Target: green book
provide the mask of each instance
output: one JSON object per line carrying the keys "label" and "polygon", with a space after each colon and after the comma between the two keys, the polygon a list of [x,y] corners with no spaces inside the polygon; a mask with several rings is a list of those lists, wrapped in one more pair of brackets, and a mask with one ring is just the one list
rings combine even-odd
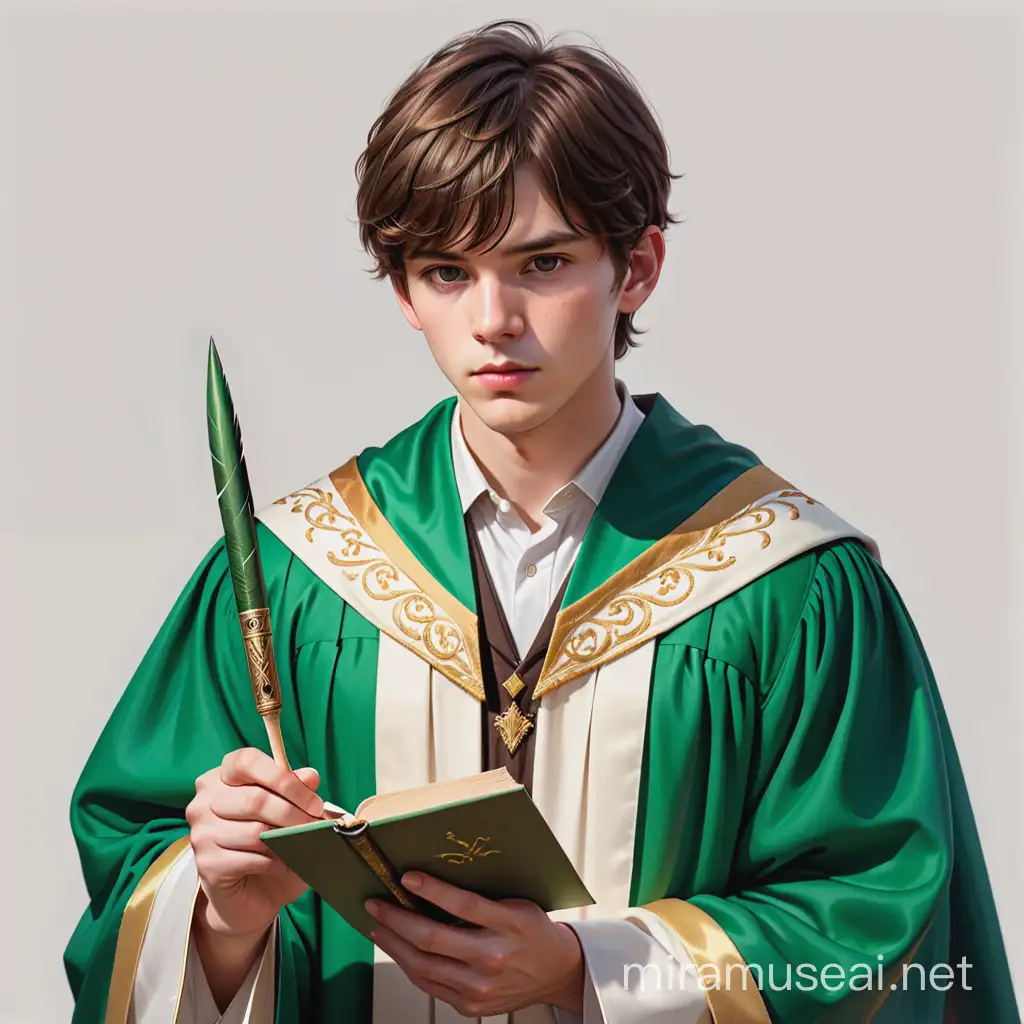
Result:
{"label": "green book", "polygon": [[593,898],[528,793],[504,768],[413,789],[368,797],[352,815],[336,807],[331,818],[295,827],[267,830],[260,839],[346,921],[367,938],[376,921],[363,909],[366,899],[375,898],[402,905],[437,920],[458,923],[440,909],[404,889],[399,882],[405,871],[417,870],[492,899],[518,898],[533,901],[549,912],[594,904]]}

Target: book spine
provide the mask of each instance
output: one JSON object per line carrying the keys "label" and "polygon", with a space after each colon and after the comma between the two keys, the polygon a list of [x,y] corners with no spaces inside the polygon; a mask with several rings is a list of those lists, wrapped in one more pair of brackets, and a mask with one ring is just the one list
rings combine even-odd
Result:
{"label": "book spine", "polygon": [[370,834],[369,824],[364,821],[358,821],[349,826],[336,822],[333,828],[362,859],[367,866],[402,906],[410,911],[417,912],[421,910],[422,902],[406,890],[399,882],[397,873]]}

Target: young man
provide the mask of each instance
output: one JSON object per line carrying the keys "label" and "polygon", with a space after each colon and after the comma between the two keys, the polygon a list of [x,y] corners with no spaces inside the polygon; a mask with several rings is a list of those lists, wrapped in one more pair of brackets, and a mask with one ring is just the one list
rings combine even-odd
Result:
{"label": "young man", "polygon": [[[308,767],[289,774],[262,750],[222,542],[214,546],[182,593],[105,729],[74,796],[73,822],[92,901],[65,954],[80,1021],[395,1021],[706,1022],[845,1020],[1018,1021],[1000,934],[963,780],[934,682],[916,633],[869,539],[708,428],[691,425],[659,395],[633,398],[614,373],[634,334],[631,318],[655,288],[664,257],[670,170],[658,126],[623,70],[594,50],[546,45],[525,25],[500,22],[445,46],[408,79],[372,128],[358,168],[361,238],[457,394],[396,437],[261,511],[259,539],[281,669],[286,747]],[[525,784],[598,901],[585,911],[548,915],[530,902],[486,900],[422,876],[406,883],[478,927],[453,929],[388,905],[371,908],[379,924],[370,944],[323,904],[258,841],[261,829],[317,819],[325,796],[338,803],[504,765]]]}

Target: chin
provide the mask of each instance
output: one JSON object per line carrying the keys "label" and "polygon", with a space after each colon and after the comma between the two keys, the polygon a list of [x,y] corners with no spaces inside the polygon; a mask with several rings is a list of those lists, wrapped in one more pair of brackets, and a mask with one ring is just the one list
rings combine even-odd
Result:
{"label": "chin", "polygon": [[484,399],[476,398],[468,401],[474,413],[487,428],[504,436],[511,437],[535,428],[545,422],[556,410],[548,407],[548,403],[540,403],[523,398],[493,394]]}

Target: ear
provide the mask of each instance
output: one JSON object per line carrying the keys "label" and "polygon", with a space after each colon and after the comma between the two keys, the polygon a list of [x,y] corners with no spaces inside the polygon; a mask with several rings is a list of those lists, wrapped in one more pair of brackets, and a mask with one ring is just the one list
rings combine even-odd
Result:
{"label": "ear", "polygon": [[390,280],[400,307],[406,319],[415,330],[422,330],[422,326],[409,298],[405,280],[401,275],[391,274]]}
{"label": "ear", "polygon": [[655,225],[649,225],[633,248],[624,276],[618,306],[619,313],[635,313],[643,304],[654,289],[663,266],[666,250],[664,234],[660,228]]}

